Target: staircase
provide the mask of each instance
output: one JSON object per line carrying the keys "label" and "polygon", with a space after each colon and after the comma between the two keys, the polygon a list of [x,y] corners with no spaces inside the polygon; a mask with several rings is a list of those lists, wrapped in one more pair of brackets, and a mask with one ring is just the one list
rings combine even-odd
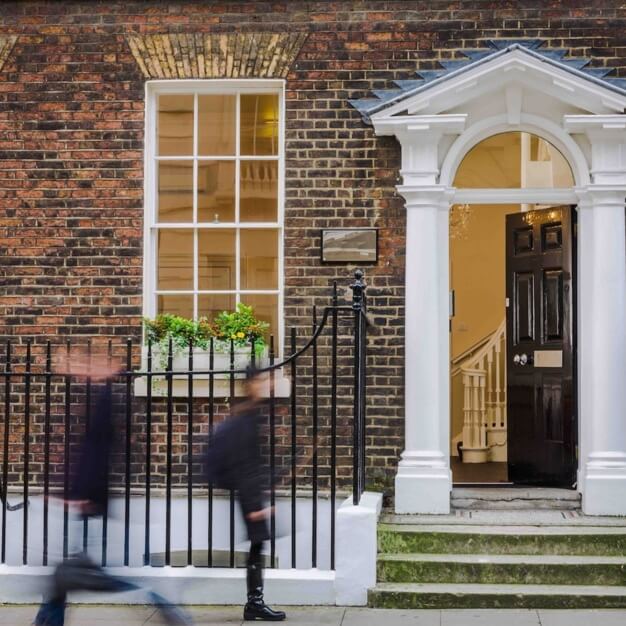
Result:
{"label": "staircase", "polygon": [[[369,605],[374,607],[411,609],[440,608],[626,608],[626,518],[586,518],[573,504],[573,500],[565,500],[570,508],[518,509],[458,509],[448,516],[384,515],[378,531],[379,556],[376,586],[369,593]],[[543,493],[546,502],[550,499]]]}

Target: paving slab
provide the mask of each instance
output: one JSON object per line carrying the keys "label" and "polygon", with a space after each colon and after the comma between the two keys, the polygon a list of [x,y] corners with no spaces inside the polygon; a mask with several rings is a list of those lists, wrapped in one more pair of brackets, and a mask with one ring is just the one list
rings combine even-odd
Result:
{"label": "paving slab", "polygon": [[441,616],[439,610],[421,610],[419,611],[411,610],[383,609],[347,608],[341,626],[440,626]]}
{"label": "paving slab", "polygon": [[622,610],[579,610],[575,611],[549,610],[538,610],[541,626],[624,626],[626,623],[626,611]]}
{"label": "paving slab", "polygon": [[483,610],[454,610],[442,611],[440,626],[542,626],[539,617],[535,610],[498,610],[487,609]]}

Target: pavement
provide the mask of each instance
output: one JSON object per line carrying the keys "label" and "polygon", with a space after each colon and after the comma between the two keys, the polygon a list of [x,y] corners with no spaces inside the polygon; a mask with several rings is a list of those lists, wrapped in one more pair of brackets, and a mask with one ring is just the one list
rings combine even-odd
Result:
{"label": "pavement", "polygon": [[[300,626],[609,626],[624,626],[626,622],[626,610],[398,610],[332,607],[286,607],[288,624]],[[153,607],[138,606],[122,607],[85,605],[69,607],[65,626],[158,626],[164,624]],[[188,607],[188,612],[193,618],[196,626],[248,624],[241,619],[242,607]],[[0,626],[30,626],[35,615],[37,606],[10,606],[0,606]]]}

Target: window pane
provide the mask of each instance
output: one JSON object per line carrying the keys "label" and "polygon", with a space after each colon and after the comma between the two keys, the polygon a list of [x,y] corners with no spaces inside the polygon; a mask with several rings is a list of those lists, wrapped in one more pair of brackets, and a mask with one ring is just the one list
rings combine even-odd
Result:
{"label": "window pane", "polygon": [[159,295],[157,299],[157,307],[158,313],[166,313],[176,315],[187,318],[193,318],[193,296],[189,295]]}
{"label": "window pane", "polygon": [[235,163],[231,161],[198,161],[198,222],[235,222]]}
{"label": "window pane", "polygon": [[193,105],[194,99],[192,95],[164,95],[159,97],[159,109],[157,123],[157,130],[158,156],[193,156]]}
{"label": "window pane", "polygon": [[193,161],[159,161],[158,166],[158,222],[193,222]]}
{"label": "window pane", "polygon": [[233,311],[235,308],[235,294],[202,294],[198,296],[198,317],[207,317],[209,321],[213,321],[217,315],[223,311]]}
{"label": "window pane", "polygon": [[260,320],[270,323],[270,328],[264,339],[269,343],[270,335],[274,335],[275,345],[275,350],[279,350],[278,345],[279,340],[278,331],[278,295],[245,294],[241,294],[241,301],[245,304],[253,307],[254,314]]}
{"label": "window pane", "polygon": [[188,290],[193,289],[193,231],[189,229],[159,229],[158,234],[158,273],[157,288],[161,290]]}
{"label": "window pane", "polygon": [[278,155],[278,126],[278,94],[252,94],[242,95],[240,105],[240,155]]}
{"label": "window pane", "polygon": [[538,136],[527,133],[514,131],[495,135],[482,141],[469,151],[461,163],[455,176],[454,185],[461,188],[535,188],[570,187],[575,185],[571,169],[565,157],[551,144]]}
{"label": "window pane", "polygon": [[256,221],[277,221],[278,187],[278,161],[242,160],[240,174],[240,220],[249,222]]}
{"label": "window pane", "polygon": [[210,95],[198,97],[198,154],[210,156],[235,154],[235,131],[236,95]]}
{"label": "window pane", "polygon": [[235,289],[235,231],[230,229],[203,229],[198,231],[199,278],[199,290],[228,290]]}
{"label": "window pane", "polygon": [[253,230],[240,230],[241,277],[241,289],[278,289],[278,230]]}

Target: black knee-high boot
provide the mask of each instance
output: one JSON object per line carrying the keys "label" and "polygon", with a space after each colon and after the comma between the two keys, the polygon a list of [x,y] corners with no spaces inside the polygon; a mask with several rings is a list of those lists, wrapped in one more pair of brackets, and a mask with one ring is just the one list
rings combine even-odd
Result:
{"label": "black knee-high boot", "polygon": [[263,594],[263,567],[261,553],[262,543],[251,545],[247,566],[247,602],[244,609],[244,620],[250,620],[281,621],[286,618],[286,614],[281,611],[275,611],[264,603]]}

